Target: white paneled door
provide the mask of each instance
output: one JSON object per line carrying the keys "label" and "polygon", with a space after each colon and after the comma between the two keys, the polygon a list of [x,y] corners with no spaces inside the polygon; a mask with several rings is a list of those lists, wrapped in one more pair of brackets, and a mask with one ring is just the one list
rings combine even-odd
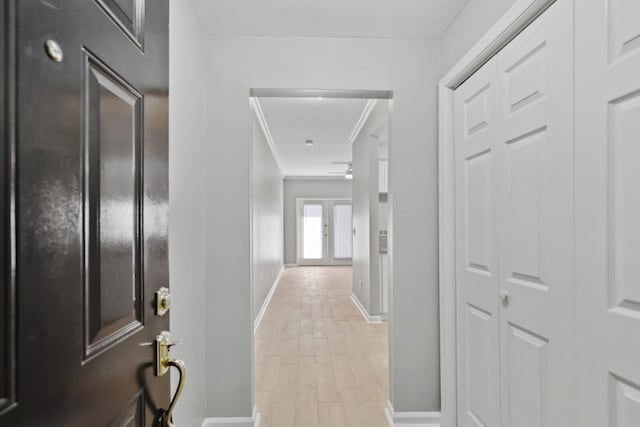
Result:
{"label": "white paneled door", "polygon": [[581,290],[577,293],[580,354],[576,361],[580,365],[578,425],[588,427],[640,427],[640,246],[640,0],[580,0],[576,5],[576,64],[579,71],[576,75],[576,282]]}
{"label": "white paneled door", "polygon": [[458,401],[460,427],[473,426],[484,426],[491,427],[500,425],[499,378],[499,322],[497,236],[497,219],[495,182],[497,170],[494,165],[494,151],[498,136],[497,128],[496,95],[497,89],[496,62],[492,60],[476,73],[455,92],[456,222],[457,331]]}
{"label": "white paneled door", "polygon": [[573,351],[575,347],[573,257],[573,31],[572,2],[559,0],[531,24],[490,61],[462,85],[455,93],[457,274],[458,418],[460,426],[513,427],[575,426]]}
{"label": "white paneled door", "polygon": [[558,1],[497,55],[498,89],[498,126],[500,130],[497,151],[499,207],[499,263],[501,302],[501,381],[502,425],[511,427],[574,426],[574,362],[572,358],[575,346],[573,256],[573,101],[573,33],[571,1]]}
{"label": "white paneled door", "polygon": [[352,263],[353,230],[352,225],[352,204],[350,200],[308,200],[298,200],[298,265],[348,265]]}

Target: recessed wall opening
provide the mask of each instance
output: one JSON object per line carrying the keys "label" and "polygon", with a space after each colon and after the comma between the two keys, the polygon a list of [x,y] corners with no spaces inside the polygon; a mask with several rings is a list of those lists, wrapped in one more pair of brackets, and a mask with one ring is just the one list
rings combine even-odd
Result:
{"label": "recessed wall opening", "polygon": [[[384,410],[389,399],[389,373],[388,326],[391,255],[389,241],[393,233],[389,227],[392,199],[389,189],[389,133],[392,92],[294,89],[251,89],[249,100],[251,119],[251,207],[252,303],[254,319],[254,395],[256,408],[267,423],[279,423],[283,417],[296,425],[313,425],[323,418],[330,423],[377,425],[386,423]],[[351,398],[361,399],[364,405],[349,405]]]}

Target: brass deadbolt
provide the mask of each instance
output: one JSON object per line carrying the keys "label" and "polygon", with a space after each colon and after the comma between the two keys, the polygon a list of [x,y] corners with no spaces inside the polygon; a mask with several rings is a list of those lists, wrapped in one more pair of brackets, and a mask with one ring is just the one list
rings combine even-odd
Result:
{"label": "brass deadbolt", "polygon": [[156,316],[162,316],[170,309],[171,301],[171,296],[168,288],[162,286],[156,293]]}

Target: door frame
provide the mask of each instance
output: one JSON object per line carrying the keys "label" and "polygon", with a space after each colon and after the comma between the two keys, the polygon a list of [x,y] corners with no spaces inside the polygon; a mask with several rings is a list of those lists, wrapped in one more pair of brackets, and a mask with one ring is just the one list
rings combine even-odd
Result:
{"label": "door frame", "polygon": [[533,21],[557,1],[573,2],[575,0],[517,0],[497,22],[447,73],[438,83],[439,97],[438,177],[439,193],[438,197],[439,221],[439,284],[440,330],[441,394],[441,422],[443,427],[452,427],[457,425],[457,406],[456,289],[455,256],[456,252],[455,203],[454,91],[468,78],[478,70],[527,27]]}
{"label": "door frame", "polygon": [[[333,260],[333,250],[332,246],[333,240],[333,215],[329,212],[335,204],[329,202],[349,202],[352,206],[352,198],[321,198],[303,197],[301,198],[296,198],[296,261],[298,266],[325,266],[348,265],[352,265],[352,258],[337,261]],[[324,258],[317,263],[310,262],[305,262],[302,256],[302,238],[301,240],[302,225],[301,221],[302,215],[302,207],[305,202],[322,202],[324,211],[325,219],[328,225],[328,235],[325,244],[325,250],[326,262],[324,262]]]}

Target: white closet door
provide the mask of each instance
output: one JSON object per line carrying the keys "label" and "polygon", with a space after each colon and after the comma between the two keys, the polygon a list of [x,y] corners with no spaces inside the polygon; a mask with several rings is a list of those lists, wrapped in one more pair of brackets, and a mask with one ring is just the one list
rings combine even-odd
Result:
{"label": "white closet door", "polygon": [[499,261],[501,308],[501,369],[502,425],[510,427],[576,426],[574,419],[574,352],[575,348],[573,254],[573,33],[572,1],[558,1],[502,50],[497,57],[498,79],[498,127],[499,142],[496,148],[496,167],[499,171],[498,187]]}
{"label": "white closet door", "polygon": [[499,331],[498,276],[496,218],[494,148],[499,134],[496,127],[496,63],[492,60],[456,90],[454,103],[455,113],[456,221],[456,249],[457,307],[458,422],[460,427],[474,426],[499,427]]}
{"label": "white closet door", "polygon": [[456,142],[456,218],[459,423],[463,426],[511,427],[575,426],[575,396],[574,356],[575,350],[573,252],[573,29],[572,2],[558,1],[459,88],[455,92]]}
{"label": "white closet door", "polygon": [[580,0],[576,5],[576,49],[577,73],[576,124],[576,269],[579,298],[580,356],[577,361],[582,368],[579,377],[580,396],[578,425],[586,427],[640,427],[640,248],[640,0]]}

